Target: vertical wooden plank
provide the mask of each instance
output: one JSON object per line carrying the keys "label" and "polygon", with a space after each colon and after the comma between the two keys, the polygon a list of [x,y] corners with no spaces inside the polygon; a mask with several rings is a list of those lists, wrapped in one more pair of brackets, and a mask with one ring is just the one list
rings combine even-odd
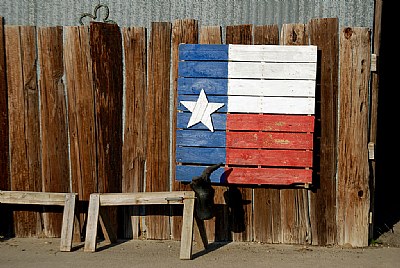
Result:
{"label": "vertical wooden plank", "polygon": [[[125,119],[122,154],[122,192],[144,192],[144,186],[145,162],[146,150],[146,140],[145,129],[146,123],[145,118],[147,79],[147,70],[146,29],[142,27],[133,27],[131,28],[122,28],[124,49],[125,79]],[[139,206],[134,206],[126,209],[124,215],[124,238],[138,238],[140,234]],[[133,212],[134,216],[131,216]]]}
{"label": "vertical wooden plank", "polygon": [[[172,189],[177,191],[182,190],[192,190],[188,184],[183,184],[175,180],[175,163],[176,155],[175,157],[176,139],[176,120],[177,100],[177,89],[178,67],[178,57],[179,51],[178,47],[180,43],[187,43],[194,44],[198,42],[198,21],[193,19],[184,19],[180,20],[175,20],[172,27],[172,69],[173,91],[173,114],[171,122],[173,127],[172,134],[172,165]],[[172,226],[171,227],[172,239],[179,240],[181,236],[182,221],[182,217],[178,216],[183,208],[174,206],[170,208],[173,210],[173,215],[171,219]]]}
{"label": "vertical wooden plank", "polygon": [[338,234],[338,245],[350,244],[355,247],[363,247],[368,245],[369,216],[370,200],[368,156],[368,103],[369,99],[368,95],[370,74],[370,62],[371,34],[369,29],[360,27],[352,28],[349,27],[341,29],[340,35],[340,64],[339,75],[340,79],[339,110],[338,177],[338,202],[337,206]]}
{"label": "vertical wooden plank", "polygon": [[310,193],[310,216],[312,231],[312,244],[322,246],[336,244],[336,179],[337,139],[338,92],[338,57],[339,53],[338,32],[338,18],[312,19],[309,24],[310,36],[310,44],[318,46],[319,56],[319,69],[316,93],[316,122],[314,135],[316,139],[314,152],[319,158],[315,159],[314,168],[320,175],[314,178],[315,190]]}
{"label": "vertical wooden plank", "polygon": [[[9,125],[10,143],[11,150],[10,155],[10,164],[11,190],[37,191],[41,191],[40,139],[39,120],[39,95],[37,86],[36,63],[36,43],[35,36],[36,28],[27,26],[5,26],[6,61],[8,94]],[[14,211],[14,217],[15,235],[18,237],[25,237],[36,236],[40,234],[42,230],[40,216],[38,212],[20,211]]]}
{"label": "vertical wooden plank", "polygon": [[[117,24],[90,22],[90,50],[92,61],[92,70],[95,94],[95,115],[96,135],[98,192],[102,193],[113,192],[121,192],[122,169],[122,110],[123,102],[122,98],[123,86],[122,39],[120,30]],[[117,208],[108,208],[112,226],[116,229],[112,230],[117,234]]]}
{"label": "vertical wooden plank", "polygon": [[[68,117],[70,144],[71,177],[72,185],[72,192],[78,193],[78,200],[83,201],[88,201],[91,193],[97,192],[97,177],[96,154],[95,131],[94,106],[94,96],[92,72],[89,41],[89,28],[86,26],[78,26],[74,27],[64,27],[65,37],[64,50],[65,76],[67,88],[68,102]],[[81,210],[77,210],[79,217],[80,233],[84,232],[84,224],[86,220],[86,214]]]}
{"label": "vertical wooden plank", "polygon": [[[254,218],[254,240],[258,242],[275,243],[279,243],[280,233],[281,233],[280,196],[280,190],[272,188],[256,188],[254,191],[254,212],[253,210]],[[263,25],[261,26],[255,26],[254,31],[254,45],[275,45],[279,44],[279,30],[277,25]]]}
{"label": "vertical wooden plank", "polygon": [[[9,138],[8,115],[7,93],[6,74],[5,56],[6,54],[5,49],[4,30],[3,17],[0,16],[0,170],[3,170],[0,174],[0,190],[10,190],[11,188],[9,166]],[[9,236],[11,232],[12,228],[12,214],[10,210],[3,205],[0,209],[0,214],[3,215],[3,219],[0,223],[0,235]]]}
{"label": "vertical wooden plank", "polygon": [[[224,194],[226,202],[230,209],[230,230],[232,233],[232,241],[253,241],[253,236],[252,232],[253,228],[253,223],[252,218],[253,212],[252,208],[253,200],[253,189],[251,188],[230,186],[228,190]],[[227,26],[226,29],[226,44],[252,44],[253,40],[253,32],[252,25],[248,24],[243,25]]]}
{"label": "vertical wooden plank", "polygon": [[[70,188],[67,125],[66,102],[63,78],[64,71],[63,60],[63,34],[62,27],[43,27],[38,29],[38,44],[40,75],[41,126],[42,134],[41,151],[42,149],[42,175],[43,191],[48,192],[69,192]],[[43,214],[45,235],[49,237],[60,237],[61,233],[62,217],[62,213],[58,212],[47,212]],[[50,211],[50,208],[44,207],[45,211]]]}
{"label": "vertical wooden plank", "polygon": [[[208,240],[213,241],[227,241],[231,240],[231,236],[229,228],[229,209],[224,199],[224,193],[228,190],[227,186],[217,186],[213,187],[215,191],[214,202],[215,202],[214,213],[214,218],[204,222]],[[222,28],[219,26],[205,26],[200,28],[200,32],[199,39],[200,39],[199,43],[204,44],[222,44]]]}
{"label": "vertical wooden plank", "polygon": [[[150,192],[161,191],[169,191],[170,165],[170,153],[169,149],[170,137],[170,71],[171,49],[171,23],[165,22],[153,22],[150,37],[148,61],[148,91],[146,103],[147,107],[146,117],[147,123],[147,144],[146,167],[147,171],[146,176],[146,191]],[[152,239],[170,239],[169,212],[169,206],[154,206],[145,210],[154,215],[146,216],[147,234],[147,238]]]}
{"label": "vertical wooden plank", "polygon": [[[309,220],[308,197],[308,189],[283,189],[280,193],[281,217],[282,243],[297,244],[311,243],[311,229]],[[285,45],[308,45],[308,38],[309,38],[307,25],[303,24],[284,24],[281,31],[280,44]]]}

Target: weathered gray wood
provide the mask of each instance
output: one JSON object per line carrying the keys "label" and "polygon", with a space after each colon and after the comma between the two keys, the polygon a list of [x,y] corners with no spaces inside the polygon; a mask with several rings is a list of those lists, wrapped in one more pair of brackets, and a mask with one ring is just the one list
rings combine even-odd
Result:
{"label": "weathered gray wood", "polygon": [[183,200],[184,205],[183,212],[182,233],[181,237],[180,258],[181,259],[191,260],[192,254],[193,233],[194,215],[195,197],[194,192],[189,192],[187,196],[189,196]]}
{"label": "weathered gray wood", "polygon": [[100,204],[100,194],[94,193],[90,195],[90,197],[88,211],[85,240],[84,251],[87,252],[95,252],[96,248],[96,244],[97,230],[99,218]]}
{"label": "weathered gray wood", "polygon": [[340,85],[339,129],[338,160],[337,209],[338,245],[350,244],[354,247],[361,247],[368,246],[369,230],[369,218],[370,200],[368,150],[368,112],[369,93],[371,33],[369,28],[358,27],[347,27],[340,30],[340,67],[339,71]]}
{"label": "weathered gray wood", "polygon": [[96,249],[97,225],[100,218],[100,222],[106,241],[112,243],[116,241],[116,236],[111,227],[109,222],[110,216],[106,212],[105,207],[110,206],[125,206],[148,205],[183,205],[183,220],[181,238],[181,242],[180,259],[191,259],[192,255],[193,232],[194,214],[195,195],[193,191],[173,191],[171,192],[158,192],[136,193],[101,193],[91,194],[89,203],[88,218],[84,251],[87,252],[94,252]]}
{"label": "weathered gray wood", "polygon": [[8,204],[31,205],[59,206],[64,206],[62,227],[61,228],[61,232],[60,251],[71,251],[72,245],[72,239],[74,226],[75,212],[75,202],[77,195],[76,193],[66,193],[44,192],[20,191],[0,191],[0,204]]}
{"label": "weathered gray wood", "polygon": [[65,194],[64,208],[63,215],[63,221],[62,225],[60,247],[60,251],[67,251],[67,252],[71,251],[74,226],[75,214],[75,207],[77,194],[73,193],[67,193],[69,194]]}

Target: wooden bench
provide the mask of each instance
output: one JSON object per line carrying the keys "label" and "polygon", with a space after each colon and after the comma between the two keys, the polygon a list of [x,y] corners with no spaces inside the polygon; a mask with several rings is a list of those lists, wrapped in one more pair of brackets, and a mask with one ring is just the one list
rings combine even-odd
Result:
{"label": "wooden bench", "polygon": [[[109,225],[109,220],[106,214],[101,212],[100,207],[105,206],[113,206],[148,205],[183,205],[183,219],[180,254],[180,259],[186,260],[192,258],[193,231],[194,217],[195,193],[192,191],[173,191],[171,192],[149,192],[127,193],[94,193],[90,195],[86,233],[84,251],[87,252],[95,252],[96,248],[97,227],[98,227],[99,220],[106,240],[111,243],[116,242],[116,236]],[[206,246],[206,240],[202,236],[204,246]]]}
{"label": "wooden bench", "polygon": [[43,205],[60,206],[64,206],[62,227],[61,234],[60,251],[71,251],[74,222],[75,213],[76,193],[65,193],[43,192],[17,191],[0,191],[0,204],[10,204],[33,205]]}

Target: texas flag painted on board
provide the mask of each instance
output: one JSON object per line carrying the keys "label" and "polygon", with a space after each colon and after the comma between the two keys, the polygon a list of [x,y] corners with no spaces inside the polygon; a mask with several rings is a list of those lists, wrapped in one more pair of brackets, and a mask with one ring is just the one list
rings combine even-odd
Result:
{"label": "texas flag painted on board", "polygon": [[289,184],[308,184],[312,182],[316,74],[317,70],[317,46],[244,45],[216,45],[180,44],[179,49],[177,121],[176,128],[176,180],[190,182],[194,176],[199,176],[205,167],[220,163],[225,165],[211,174],[212,183],[291,185]]}

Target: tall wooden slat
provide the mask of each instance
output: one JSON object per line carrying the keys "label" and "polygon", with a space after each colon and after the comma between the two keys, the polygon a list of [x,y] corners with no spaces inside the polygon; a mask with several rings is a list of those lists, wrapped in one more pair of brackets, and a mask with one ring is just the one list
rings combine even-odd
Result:
{"label": "tall wooden slat", "polygon": [[[178,67],[178,56],[179,52],[178,47],[180,43],[186,43],[193,44],[198,43],[198,24],[197,20],[191,19],[183,19],[181,20],[175,20],[172,27],[172,67],[173,93],[173,114],[171,122],[173,127],[172,136],[172,164],[172,190],[191,190],[190,186],[182,183],[175,180],[175,163],[176,155],[175,157],[176,139],[176,124],[177,96],[177,89]],[[179,216],[172,216],[172,227],[171,231],[172,235],[172,239],[179,240],[181,236],[182,218],[179,214]],[[173,215],[177,215],[178,208],[181,212],[182,208],[172,207],[173,211],[174,211]]]}
{"label": "tall wooden slat", "polygon": [[[42,175],[43,191],[48,192],[70,192],[67,126],[66,101],[63,78],[64,73],[63,58],[63,34],[62,27],[44,27],[38,29],[38,44],[40,75],[41,126],[42,134]],[[62,210],[59,212],[48,212],[43,214],[45,235],[49,237],[58,237],[61,235],[62,215]]]}
{"label": "tall wooden slat", "polygon": [[[8,118],[7,95],[6,73],[4,33],[3,17],[0,16],[0,170],[3,170],[0,174],[0,190],[10,190],[11,185],[10,181],[9,160],[9,141]],[[4,207],[0,207],[0,214],[3,215],[3,219],[0,223],[0,235],[6,236],[11,233],[12,225],[12,213],[8,208]]]}
{"label": "tall wooden slat", "polygon": [[[96,138],[97,160],[97,191],[101,193],[114,192],[121,192],[122,168],[122,132],[123,80],[122,43],[121,33],[118,25],[105,23],[90,22],[90,52],[92,60],[92,68],[93,82],[95,94],[95,118]],[[108,212],[110,216],[112,227],[117,234],[118,220],[116,208],[109,208]]]}
{"label": "tall wooden slat", "polygon": [[[279,243],[281,218],[280,213],[280,193],[279,189],[269,188],[256,188],[254,191],[254,240],[258,242],[275,243]],[[274,45],[279,44],[279,30],[277,25],[264,25],[262,26],[255,26],[254,31],[254,45]]]}
{"label": "tall wooden slat", "polygon": [[[5,26],[6,61],[8,94],[9,127],[10,143],[11,150],[10,155],[10,164],[11,190],[38,191],[42,191],[41,184],[40,143],[39,116],[39,95],[37,86],[36,63],[37,58],[36,51],[36,43],[35,36],[36,28],[28,26]],[[24,237],[37,236],[42,232],[39,212],[19,211],[14,211],[14,217],[15,235],[18,237]]]}
{"label": "tall wooden slat", "polygon": [[[214,186],[215,193],[214,200],[215,205],[214,212],[214,216],[212,219],[205,222],[205,225],[207,236],[210,241],[229,241],[231,238],[229,227],[229,210],[224,198],[224,194],[229,188],[225,186]],[[205,26],[200,28],[199,43],[204,44],[222,44],[222,28],[219,26]]]}
{"label": "tall wooden slat", "polygon": [[[252,217],[253,211],[252,207],[253,201],[252,197],[253,193],[253,188],[230,186],[228,190],[224,194],[224,196],[230,211],[230,230],[232,233],[232,241],[253,241],[253,226]],[[253,41],[252,35],[253,33],[252,25],[247,24],[243,25],[226,26],[226,44],[247,44],[251,45]]]}
{"label": "tall wooden slat", "polygon": [[317,245],[331,245],[336,243],[336,185],[337,133],[338,97],[338,57],[339,53],[338,34],[338,18],[326,18],[324,19],[314,19],[309,22],[310,38],[310,44],[318,46],[319,54],[319,71],[317,75],[318,78],[316,92],[316,124],[315,133],[317,144],[315,144],[315,157],[314,170],[319,171],[319,175],[314,179],[315,189],[310,195],[310,217],[312,229],[312,244]]}
{"label": "tall wooden slat", "polygon": [[[78,199],[82,201],[88,201],[91,193],[97,192],[97,177],[96,154],[95,131],[94,106],[94,94],[90,53],[89,38],[89,28],[85,26],[77,27],[65,27],[64,60],[68,100],[68,117],[70,144],[71,177],[72,185],[72,192],[78,193]],[[80,231],[82,234],[86,217],[86,213],[80,210]]]}
{"label": "tall wooden slat", "polygon": [[[124,51],[125,77],[125,115],[124,136],[122,151],[122,192],[143,192],[144,188],[146,141],[145,129],[146,123],[145,118],[147,78],[146,29],[142,27],[133,27],[131,28],[122,28]],[[134,206],[126,209],[124,216],[124,238],[138,238],[140,234],[140,227],[139,216],[131,216],[132,214],[139,215],[139,206]]]}
{"label": "tall wooden slat", "polygon": [[[282,243],[297,244],[310,243],[310,236],[311,232],[309,219],[308,198],[308,190],[304,189],[283,189],[280,193],[281,215],[281,221]],[[282,24],[280,43],[282,45],[308,45],[308,32],[307,25],[301,24]]]}
{"label": "tall wooden slat", "polygon": [[349,27],[341,29],[340,35],[340,67],[339,71],[340,83],[340,90],[338,162],[338,184],[337,188],[338,198],[337,208],[338,244],[340,245],[349,244],[355,247],[363,247],[368,245],[369,214],[370,204],[369,174],[368,155],[368,103],[369,99],[368,94],[369,86],[371,55],[371,33],[369,29],[360,27],[352,28]]}
{"label": "tall wooden slat", "polygon": [[[169,191],[170,171],[170,102],[170,71],[171,49],[171,23],[165,22],[153,22],[150,35],[148,62],[148,91],[146,103],[147,107],[146,115],[147,127],[146,186],[146,191],[150,192],[161,191]],[[164,215],[169,215],[169,209],[166,205],[161,207],[146,208],[146,211],[153,215],[146,217],[147,232],[146,234],[148,239],[170,239],[170,234],[169,217]]]}

